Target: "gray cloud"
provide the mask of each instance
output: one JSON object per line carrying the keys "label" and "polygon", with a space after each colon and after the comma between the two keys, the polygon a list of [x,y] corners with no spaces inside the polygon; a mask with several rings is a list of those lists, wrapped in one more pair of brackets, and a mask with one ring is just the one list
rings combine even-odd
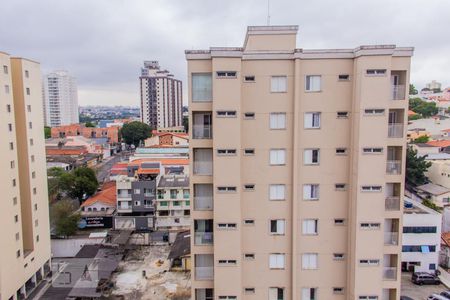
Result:
{"label": "gray cloud", "polygon": [[[138,104],[138,73],[143,60],[159,60],[162,65],[184,81],[186,77],[185,49],[200,49],[212,46],[242,46],[246,26],[266,24],[267,4],[266,0],[231,0],[227,1],[195,0],[133,0],[3,0],[0,22],[0,49],[15,55],[27,57],[40,61],[44,72],[56,69],[67,69],[78,78],[81,104]],[[393,44],[416,47],[412,67],[412,82],[420,87],[433,78],[446,85],[450,84],[447,70],[450,70],[450,42],[446,37],[446,29],[450,27],[450,18],[446,15],[450,9],[450,2],[443,0],[424,1],[420,0],[350,0],[337,2],[333,0],[302,1],[290,0],[271,0],[271,24],[296,24],[300,26],[297,47],[302,48],[351,48],[364,44]]]}

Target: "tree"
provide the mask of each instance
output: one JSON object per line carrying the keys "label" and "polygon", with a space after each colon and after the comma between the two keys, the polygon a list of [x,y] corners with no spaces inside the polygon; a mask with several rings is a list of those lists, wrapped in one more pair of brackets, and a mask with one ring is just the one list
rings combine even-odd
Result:
{"label": "tree", "polygon": [[67,199],[56,202],[51,208],[51,222],[55,229],[56,236],[67,237],[73,235],[77,231],[78,225],[80,218],[80,214],[76,212],[76,207],[72,201]]}
{"label": "tree", "polygon": [[120,132],[122,137],[126,144],[132,144],[136,146],[137,147],[139,146],[140,142],[151,136],[151,127],[144,123],[136,121],[135,121],[128,123],[123,126]]}
{"label": "tree", "polygon": [[183,117],[183,125],[186,133],[190,132],[189,131],[189,121],[188,117]]}
{"label": "tree", "polygon": [[439,109],[438,108],[434,102],[426,102],[419,98],[413,98],[409,100],[409,109],[419,114],[424,118],[427,118],[437,114]]}
{"label": "tree", "polygon": [[74,199],[78,199],[81,204],[85,197],[93,195],[97,191],[99,184],[95,172],[91,168],[85,167],[79,167],[69,173],[62,174],[59,178],[59,184],[62,190],[67,193],[68,196]]}
{"label": "tree", "polygon": [[418,186],[427,183],[429,179],[425,175],[425,173],[432,164],[432,163],[426,160],[426,156],[417,156],[417,150],[412,149],[412,147],[408,147],[406,154],[406,180],[407,184],[414,186]]}
{"label": "tree", "polygon": [[44,133],[45,139],[51,138],[51,128],[47,126],[45,126],[44,129]]}
{"label": "tree", "polygon": [[93,122],[89,121],[88,120],[85,124],[85,127],[96,127],[96,126]]}
{"label": "tree", "polygon": [[427,143],[429,140],[429,136],[425,135],[421,135],[423,136],[420,136],[412,141],[414,142],[412,143]]}
{"label": "tree", "polygon": [[409,87],[409,95],[417,95],[418,93],[418,92],[414,85],[412,84],[410,84]]}
{"label": "tree", "polygon": [[65,172],[63,168],[57,167],[53,167],[49,169],[48,169],[47,173],[48,179],[47,177],[48,183],[48,193],[50,202],[52,202],[60,199],[63,189],[60,178]]}

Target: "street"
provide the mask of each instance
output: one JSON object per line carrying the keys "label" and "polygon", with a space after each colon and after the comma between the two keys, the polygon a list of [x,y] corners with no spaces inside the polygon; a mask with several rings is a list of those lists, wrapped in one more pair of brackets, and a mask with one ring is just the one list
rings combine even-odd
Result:
{"label": "street", "polygon": [[411,273],[402,272],[401,279],[401,296],[407,296],[415,300],[425,300],[429,296],[434,293],[438,294],[448,289],[442,284],[438,285],[424,285],[422,286],[412,283],[411,278]]}
{"label": "street", "polygon": [[95,170],[97,175],[97,179],[100,184],[100,185],[109,177],[110,171],[113,165],[121,161],[123,156],[120,152],[120,154],[117,154],[106,159],[95,167]]}

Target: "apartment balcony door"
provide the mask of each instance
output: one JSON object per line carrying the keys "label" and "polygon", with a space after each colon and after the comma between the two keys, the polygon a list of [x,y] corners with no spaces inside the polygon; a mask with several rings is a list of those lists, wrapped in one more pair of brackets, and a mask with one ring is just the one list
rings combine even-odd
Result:
{"label": "apartment balcony door", "polygon": [[391,77],[391,84],[392,86],[396,86],[400,85],[400,75],[394,74],[392,74]]}

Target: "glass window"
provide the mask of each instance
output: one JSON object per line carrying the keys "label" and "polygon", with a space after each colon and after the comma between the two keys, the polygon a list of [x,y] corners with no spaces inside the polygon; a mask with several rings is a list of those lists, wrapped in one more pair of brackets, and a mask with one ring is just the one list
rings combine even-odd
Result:
{"label": "glass window", "polygon": [[285,129],[286,127],[286,114],[284,113],[270,113],[270,129]]}
{"label": "glass window", "polygon": [[287,92],[287,76],[272,76],[271,79],[271,92]]}
{"label": "glass window", "polygon": [[306,76],[305,89],[306,91],[310,91],[314,92],[321,91],[321,76],[319,75],[308,75]]}
{"label": "glass window", "polygon": [[212,74],[210,73],[193,73],[192,76],[192,101],[195,102],[208,102],[212,101]]}

